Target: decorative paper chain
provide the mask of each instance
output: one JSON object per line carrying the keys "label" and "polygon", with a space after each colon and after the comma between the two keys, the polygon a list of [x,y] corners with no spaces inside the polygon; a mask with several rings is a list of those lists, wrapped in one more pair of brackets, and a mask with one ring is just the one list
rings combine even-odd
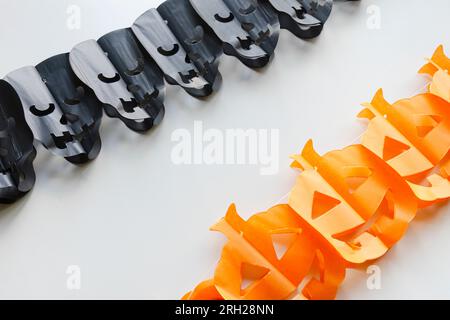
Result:
{"label": "decorative paper chain", "polygon": [[156,8],[152,8],[140,16],[131,27],[110,32],[97,40],[87,40],[75,46],[70,52],[53,56],[35,66],[27,66],[11,72],[0,82],[0,202],[14,202],[32,189],[35,182],[33,163],[36,153],[33,142],[38,141],[51,152],[75,164],[82,164],[97,158],[101,148],[99,129],[104,111],[108,116],[118,119],[135,132],[145,132],[161,122],[164,116],[165,80],[170,84],[179,86],[194,97],[206,97],[219,88],[222,80],[219,70],[219,60],[223,53],[235,57],[248,67],[261,68],[268,64],[277,45],[280,30],[285,28],[300,39],[309,39],[319,35],[331,12],[334,0],[167,0]]}
{"label": "decorative paper chain", "polygon": [[312,141],[308,141],[301,154],[293,156],[294,161],[292,167],[301,171],[296,184],[290,194],[288,203],[276,206],[263,213],[256,214],[247,221],[240,218],[234,205],[230,207],[225,217],[211,228],[222,233],[228,238],[212,280],[205,281],[183,297],[191,300],[206,299],[335,299],[339,285],[343,282],[346,270],[383,256],[405,233],[417,210],[450,199],[450,59],[446,57],[442,45],[420,72],[433,77],[428,92],[390,104],[384,99],[381,89],[377,92],[371,103],[366,103],[358,117],[368,119],[368,128],[359,144],[320,155],[314,150]]}

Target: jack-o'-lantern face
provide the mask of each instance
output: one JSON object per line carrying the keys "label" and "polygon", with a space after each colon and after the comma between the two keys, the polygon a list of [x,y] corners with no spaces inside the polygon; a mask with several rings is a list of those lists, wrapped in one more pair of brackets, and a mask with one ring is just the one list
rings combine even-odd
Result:
{"label": "jack-o'-lantern face", "polygon": [[156,10],[164,20],[171,31],[185,50],[187,54],[185,58],[186,62],[192,63],[199,71],[199,73],[206,81],[212,85],[213,90],[217,89],[221,83],[222,78],[218,70],[219,58],[222,53],[221,41],[209,30],[209,28],[197,14],[190,4],[188,0],[169,0],[162,3]]}
{"label": "jack-o'-lantern face", "polygon": [[133,131],[143,132],[160,123],[165,113],[164,106],[165,91],[162,73],[153,61],[145,55],[130,29],[122,29],[110,33],[102,37],[99,41],[89,40],[81,43],[74,47],[70,54],[70,63],[76,75],[89,87],[93,90],[97,97],[101,101],[108,116],[118,118]]}
{"label": "jack-o'-lantern face", "polygon": [[71,162],[79,164],[96,158],[101,148],[101,143],[99,133],[99,128],[102,116],[101,105],[93,95],[91,91],[82,84],[73,73],[70,67],[68,54],[63,54],[48,59],[35,67],[26,67],[15,71],[7,75],[6,79],[16,90],[22,102],[26,119],[32,130],[35,138],[55,154],[62,156]]}
{"label": "jack-o'-lantern face", "polygon": [[36,156],[36,152],[33,146],[33,135],[30,129],[26,123],[20,99],[11,85],[0,79],[0,202],[5,203],[13,202],[22,196],[34,186],[35,180],[35,175],[32,163]]}
{"label": "jack-o'-lantern face", "polygon": [[362,141],[363,145],[382,158],[409,183],[421,205],[425,206],[450,197],[450,183],[448,179],[450,175],[450,103],[439,97],[432,94],[421,94],[410,99],[400,100],[391,106],[383,97],[381,89],[370,104],[365,104],[366,108],[360,113],[360,117],[366,118],[370,120],[367,132],[363,136]]}
{"label": "jack-o'-lantern face", "polygon": [[[268,15],[261,14],[261,8],[253,3],[236,3],[231,6],[227,3],[221,0],[189,0],[192,6],[200,17],[204,20],[222,42],[224,53],[236,57],[246,65],[252,68],[259,68],[264,66],[268,63],[278,39],[278,31],[279,25],[276,16],[274,17],[273,13]],[[249,18],[256,16],[261,17],[260,23],[254,23],[253,18]]]}
{"label": "jack-o'-lantern face", "polygon": [[165,112],[164,107],[165,87],[163,78],[163,74],[156,64],[139,43],[131,30],[128,28],[111,32],[98,40],[98,44],[106,54],[107,58],[111,62],[118,73],[116,74],[117,82],[121,80],[126,84],[126,88],[133,97],[130,101],[126,101],[125,98],[119,98],[126,114],[131,114],[139,109],[143,110],[148,115],[144,122],[149,124],[149,128],[155,126],[161,122]]}
{"label": "jack-o'-lantern face", "polygon": [[203,97],[212,93],[212,84],[207,82],[203,77],[197,68],[188,58],[188,54],[182,45],[169,28],[164,20],[156,9],[150,9],[138,18],[132,26],[132,30],[150,56],[151,56],[164,73],[166,80],[171,84],[178,85],[185,89],[189,94],[198,97]]}
{"label": "jack-o'-lantern face", "polygon": [[406,181],[380,158],[361,145],[354,145],[342,150],[329,152],[321,158],[314,150],[310,141],[300,156],[294,157],[296,166],[304,170],[300,175],[294,188],[290,195],[289,204],[309,225],[326,239],[339,253],[345,260],[351,263],[359,263],[378,258],[400,239],[406,230],[409,222],[414,218],[417,206],[413,193]]}
{"label": "jack-o'-lantern face", "polygon": [[240,22],[242,29],[248,33],[251,39],[267,53],[272,55],[277,45],[279,36],[280,24],[278,17],[274,12],[269,3],[265,1],[260,2],[251,0],[222,0],[228,7],[236,19]]}
{"label": "jack-o'-lantern face", "polygon": [[[213,230],[221,232],[227,236],[228,242],[224,248],[213,280],[203,283],[192,292],[184,297],[187,299],[196,299],[257,300],[297,298],[299,290],[305,299],[334,299],[338,286],[344,280],[345,266],[344,262],[329,245],[319,239],[288,205],[281,205],[271,208],[266,212],[255,215],[247,221],[238,216],[234,204],[229,209],[225,218],[213,227]],[[311,276],[303,288],[298,288],[307,276]],[[318,277],[314,274],[314,270],[318,272]]]}

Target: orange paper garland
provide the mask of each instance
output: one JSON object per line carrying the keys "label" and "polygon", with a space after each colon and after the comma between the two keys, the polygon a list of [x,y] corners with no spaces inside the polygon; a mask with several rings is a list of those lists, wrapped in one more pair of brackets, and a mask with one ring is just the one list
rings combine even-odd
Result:
{"label": "orange paper garland", "polygon": [[450,199],[450,60],[444,53],[443,46],[439,46],[433,56],[420,72],[433,77],[428,92],[390,104],[384,98],[381,90],[377,92],[371,103],[365,104],[358,117],[368,119],[368,128],[362,138],[362,142],[321,156],[314,150],[312,140],[307,143],[300,155],[294,155],[292,167],[301,171],[287,204],[278,205],[265,212],[254,215],[247,222],[239,216],[234,205],[230,207],[225,217],[211,229],[221,232],[228,238],[213,278],[202,283],[182,298],[188,300],[212,300],[321,299],[334,299],[339,286],[344,280],[346,268],[351,268],[381,257],[404,235],[417,210]]}

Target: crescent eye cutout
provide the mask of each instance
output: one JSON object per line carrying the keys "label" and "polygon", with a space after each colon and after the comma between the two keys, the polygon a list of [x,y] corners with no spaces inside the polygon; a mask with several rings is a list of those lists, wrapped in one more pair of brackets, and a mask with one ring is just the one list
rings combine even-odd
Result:
{"label": "crescent eye cutout", "polygon": [[217,21],[224,23],[228,23],[234,20],[234,15],[230,12],[228,17],[223,17],[219,14],[215,14],[214,17]]}
{"label": "crescent eye cutout", "polygon": [[127,90],[130,92],[134,94],[138,94],[141,89],[141,86],[140,86],[136,84],[130,84],[127,86]]}
{"label": "crescent eye cutout", "polygon": [[72,106],[80,104],[81,101],[79,99],[75,98],[68,98],[64,100],[64,102],[67,106],[68,105]]}
{"label": "crescent eye cutout", "polygon": [[137,64],[136,68],[132,69],[129,69],[124,72],[129,76],[134,76],[138,75],[144,71],[145,63],[145,62],[143,58],[138,58],[137,60]]}
{"label": "crescent eye cutout", "polygon": [[106,83],[110,84],[113,83],[120,81],[120,76],[117,72],[114,77],[111,78],[104,76],[102,73],[98,75],[98,79],[103,82]]}
{"label": "crescent eye cutout", "polygon": [[39,109],[34,105],[30,107],[30,112],[34,115],[39,117],[43,117],[49,115],[54,112],[55,108],[55,105],[52,103],[50,103],[47,109],[41,110]]}
{"label": "crescent eye cutout", "polygon": [[176,54],[179,50],[179,46],[178,44],[174,44],[172,49],[170,50],[165,50],[164,48],[160,47],[157,49],[160,54],[164,56],[171,56]]}

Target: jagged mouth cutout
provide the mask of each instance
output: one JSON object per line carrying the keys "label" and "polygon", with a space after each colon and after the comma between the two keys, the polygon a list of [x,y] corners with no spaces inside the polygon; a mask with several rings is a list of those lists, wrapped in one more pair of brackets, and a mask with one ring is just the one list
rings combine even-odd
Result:
{"label": "jagged mouth cutout", "polygon": [[83,142],[84,139],[89,138],[90,134],[90,133],[94,128],[96,126],[95,123],[91,125],[90,126],[86,124],[82,126],[82,129],[80,133],[76,134],[72,134],[68,131],[64,131],[62,136],[57,136],[51,132],[51,136],[53,140],[56,147],[57,148],[62,150],[66,149],[68,144],[74,142]]}

